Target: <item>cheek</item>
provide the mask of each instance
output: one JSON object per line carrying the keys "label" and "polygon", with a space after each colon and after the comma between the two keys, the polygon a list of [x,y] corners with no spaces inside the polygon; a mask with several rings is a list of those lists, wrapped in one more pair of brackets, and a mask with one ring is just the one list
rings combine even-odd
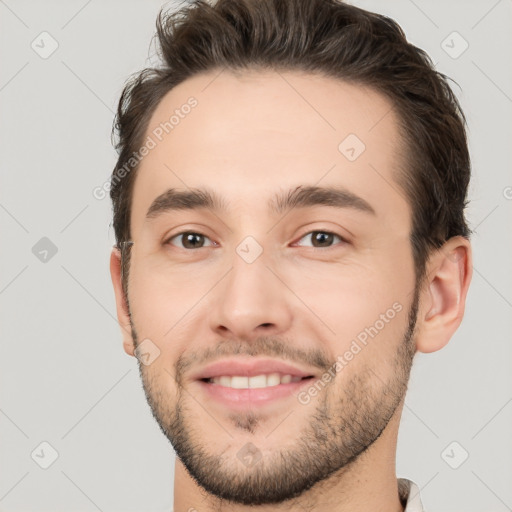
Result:
{"label": "cheek", "polygon": [[145,337],[162,341],[176,337],[176,333],[180,332],[187,323],[190,312],[201,297],[207,290],[206,285],[199,274],[189,271],[174,272],[170,273],[159,265],[146,262],[142,265],[137,265],[133,261],[130,270],[129,296],[132,319],[140,338]]}
{"label": "cheek", "polygon": [[403,299],[403,294],[390,293],[384,285],[379,290],[379,283],[374,279],[371,286],[364,286],[359,282],[354,283],[348,279],[336,278],[330,280],[329,286],[318,287],[314,290],[304,288],[297,293],[307,297],[307,305],[316,315],[309,315],[308,324],[316,323],[318,327],[312,327],[317,333],[328,327],[333,341],[334,356],[348,350],[352,341],[357,340],[361,346],[372,339],[378,339],[381,346],[393,344],[406,325],[405,313],[408,308]]}
{"label": "cheek", "polygon": [[[400,257],[393,255],[390,253],[376,261],[369,259],[363,263],[353,261],[340,264],[309,264],[309,268],[301,268],[299,273],[291,267],[287,272],[286,282],[294,282],[293,291],[314,314],[307,314],[307,323],[317,333],[327,333],[327,338],[331,340],[331,354],[335,357],[348,351],[355,340],[362,347],[376,339],[375,350],[383,353],[399,343],[408,324],[407,312],[413,297],[414,283],[414,272],[407,253],[402,253]],[[357,353],[357,346],[352,350]]]}
{"label": "cheek", "polygon": [[[276,264],[275,270],[290,287],[293,294],[283,285],[282,290],[276,287],[273,293],[280,293],[284,302],[289,300],[288,307],[295,312],[297,327],[302,326],[318,340],[330,340],[330,352],[335,357],[349,349],[353,340],[357,339],[361,342],[379,340],[378,350],[383,350],[402,333],[407,324],[405,317],[414,287],[414,272],[407,244],[393,243],[362,255],[348,257],[341,262],[314,261],[303,258],[292,259]],[[228,261],[206,262],[171,267],[168,260],[158,257],[142,257],[135,253],[131,263],[129,293],[133,321],[140,339],[148,338],[154,341],[166,352],[184,350],[179,340],[189,340],[205,328],[209,310],[205,310],[209,292],[213,290],[216,302],[225,299],[214,285],[229,267]]]}

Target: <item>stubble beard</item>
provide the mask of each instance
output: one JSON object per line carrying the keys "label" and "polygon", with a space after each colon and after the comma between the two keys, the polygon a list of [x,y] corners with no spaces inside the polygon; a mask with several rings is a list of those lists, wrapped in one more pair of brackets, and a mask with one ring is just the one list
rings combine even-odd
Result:
{"label": "stubble beard", "polygon": [[[253,411],[231,414],[229,418],[234,428],[245,435],[238,438],[226,436],[231,444],[221,453],[213,453],[209,450],[208,433],[201,429],[201,422],[191,420],[194,416],[188,408],[196,403],[182,386],[178,365],[174,376],[177,384],[177,398],[167,396],[153,374],[139,360],[139,369],[146,397],[154,417],[163,433],[171,443],[177,455],[193,479],[210,494],[218,498],[244,505],[258,505],[282,503],[298,497],[320,482],[324,481],[335,474],[342,475],[380,436],[404,399],[415,352],[414,333],[418,308],[418,294],[416,290],[408,316],[408,326],[396,351],[386,381],[367,364],[340,384],[336,378],[331,385],[320,392],[308,421],[291,447],[280,448],[270,452],[263,447],[258,462],[246,467],[236,455],[247,446],[266,418]],[[265,346],[280,350],[279,342],[266,339]],[[275,432],[278,436],[286,427],[286,419]],[[254,344],[245,353],[254,353]],[[135,342],[137,335],[131,326]],[[262,352],[257,355],[269,355]]]}

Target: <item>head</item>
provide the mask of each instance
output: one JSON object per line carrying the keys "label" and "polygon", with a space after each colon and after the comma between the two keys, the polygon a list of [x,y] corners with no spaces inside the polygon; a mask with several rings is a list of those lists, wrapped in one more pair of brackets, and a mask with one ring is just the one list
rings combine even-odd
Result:
{"label": "head", "polygon": [[143,71],[130,79],[120,99],[116,124],[119,158],[111,178],[116,245],[110,262],[125,350],[138,356],[144,388],[155,418],[193,478],[212,495],[249,505],[293,499],[329,477],[349,470],[396,428],[415,352],[437,351],[446,344],[461,322],[471,271],[470,233],[464,217],[470,168],[463,113],[444,76],[436,71],[426,53],[408,43],[400,27],[392,20],[334,0],[220,0],[214,4],[196,1],[176,13],[161,13],[157,25],[162,67]]}

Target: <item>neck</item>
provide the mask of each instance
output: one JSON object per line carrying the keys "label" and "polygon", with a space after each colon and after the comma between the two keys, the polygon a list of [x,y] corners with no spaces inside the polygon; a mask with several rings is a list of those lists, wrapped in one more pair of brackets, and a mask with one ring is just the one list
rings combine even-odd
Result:
{"label": "neck", "polygon": [[404,512],[399,497],[395,466],[396,448],[400,411],[396,409],[395,414],[381,435],[365,453],[361,454],[358,459],[329,478],[317,484],[297,498],[283,503],[257,506],[248,506],[227,502],[209,494],[195,482],[179,459],[176,458],[174,490],[174,512],[286,512],[294,510],[304,510],[310,512],[347,512],[355,510],[359,512]]}

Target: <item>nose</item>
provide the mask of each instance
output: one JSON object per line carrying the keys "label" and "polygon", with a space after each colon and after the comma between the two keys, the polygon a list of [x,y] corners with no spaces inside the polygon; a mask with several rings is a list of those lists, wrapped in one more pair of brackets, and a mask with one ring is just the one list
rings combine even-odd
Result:
{"label": "nose", "polygon": [[231,270],[219,284],[210,298],[210,328],[224,338],[243,339],[248,341],[262,335],[277,335],[288,330],[292,322],[292,313],[290,301],[290,291],[279,277],[279,272],[269,268],[263,255],[251,263],[246,262],[235,253]]}

